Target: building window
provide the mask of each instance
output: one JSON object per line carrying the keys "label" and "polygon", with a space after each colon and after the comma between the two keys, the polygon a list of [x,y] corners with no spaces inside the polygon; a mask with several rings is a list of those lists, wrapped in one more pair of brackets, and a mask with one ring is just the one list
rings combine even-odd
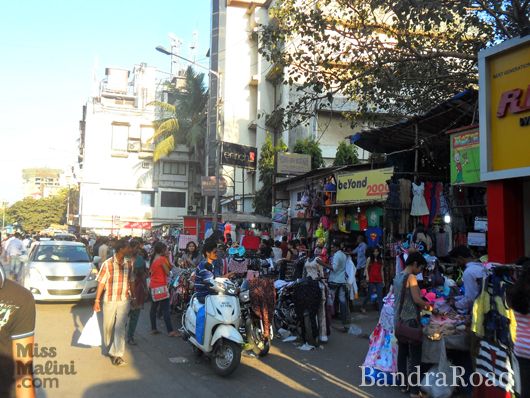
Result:
{"label": "building window", "polygon": [[152,126],[142,126],[144,125],[140,126],[141,146],[141,150],[144,151],[153,151],[154,149],[154,142],[151,140],[154,134],[154,130]]}
{"label": "building window", "polygon": [[174,175],[186,175],[186,164],[182,162],[163,162],[162,170],[163,174]]}
{"label": "building window", "polygon": [[115,151],[126,152],[128,148],[129,128],[129,124],[117,123],[112,123],[112,150]]}
{"label": "building window", "polygon": [[161,207],[169,207],[186,208],[186,192],[179,192],[161,191]]}
{"label": "building window", "polygon": [[141,205],[144,206],[154,207],[154,193],[152,192],[142,192],[141,195]]}

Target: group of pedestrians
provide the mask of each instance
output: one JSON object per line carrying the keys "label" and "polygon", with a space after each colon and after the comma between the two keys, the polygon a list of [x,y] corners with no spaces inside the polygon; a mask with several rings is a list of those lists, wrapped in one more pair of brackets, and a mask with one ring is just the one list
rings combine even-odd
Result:
{"label": "group of pedestrians", "polygon": [[[144,242],[138,238],[117,240],[113,244],[113,255],[107,259],[101,264],[97,277],[98,287],[93,308],[95,312],[103,311],[103,341],[108,354],[113,364],[117,366],[125,365],[124,355],[126,343],[136,346],[135,333],[141,311],[150,297],[152,302],[150,312],[151,334],[155,335],[160,333],[157,327],[157,320],[160,314],[164,321],[169,338],[180,335],[174,329],[171,321],[169,303],[168,279],[172,265],[170,261],[170,255],[168,247],[164,242],[158,241],[153,244],[150,259],[144,246]],[[102,241],[102,246],[107,242]],[[101,253],[101,245],[98,252]]]}

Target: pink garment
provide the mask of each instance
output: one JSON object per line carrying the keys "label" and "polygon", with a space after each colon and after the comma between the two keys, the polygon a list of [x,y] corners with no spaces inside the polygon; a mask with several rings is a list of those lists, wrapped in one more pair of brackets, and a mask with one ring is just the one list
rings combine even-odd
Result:
{"label": "pink garment", "polygon": [[240,261],[238,261],[234,258],[233,258],[229,260],[228,267],[229,272],[233,272],[237,274],[246,274],[248,270],[249,259],[244,259]]}

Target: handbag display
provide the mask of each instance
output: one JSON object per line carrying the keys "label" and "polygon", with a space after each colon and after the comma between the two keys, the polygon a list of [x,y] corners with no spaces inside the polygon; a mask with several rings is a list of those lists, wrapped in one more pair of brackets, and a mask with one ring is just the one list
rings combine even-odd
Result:
{"label": "handbag display", "polygon": [[405,321],[401,320],[401,314],[403,307],[406,290],[406,279],[403,284],[398,311],[398,319],[396,324],[395,335],[399,343],[414,344],[421,344],[423,339],[423,333],[420,320],[420,314],[417,310],[417,319]]}
{"label": "handbag display", "polygon": [[165,285],[163,286],[149,289],[151,290],[151,295],[153,303],[154,302],[156,302],[169,298],[169,292],[168,287]]}

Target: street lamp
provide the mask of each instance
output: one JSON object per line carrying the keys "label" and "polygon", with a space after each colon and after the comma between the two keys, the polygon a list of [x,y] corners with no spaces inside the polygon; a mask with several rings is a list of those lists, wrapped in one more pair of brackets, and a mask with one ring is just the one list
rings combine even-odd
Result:
{"label": "street lamp", "polygon": [[[224,124],[220,117],[220,109],[222,102],[221,88],[222,86],[221,82],[222,76],[219,72],[199,64],[187,58],[183,57],[168,50],[160,45],[155,47],[157,51],[167,55],[179,58],[197,67],[207,71],[209,74],[214,75],[217,79],[217,93],[216,116],[217,125],[216,128],[216,162],[215,166],[216,182],[214,218],[214,226],[217,227],[219,212],[220,197],[219,190],[220,172],[221,150],[221,143],[224,137]],[[210,94],[208,97],[208,104],[210,100]],[[208,170],[208,165],[206,162],[206,170]]]}
{"label": "street lamp", "polygon": [[3,201],[2,204],[3,213],[2,214],[2,231],[5,227],[5,217],[6,207],[8,203],[9,202]]}

